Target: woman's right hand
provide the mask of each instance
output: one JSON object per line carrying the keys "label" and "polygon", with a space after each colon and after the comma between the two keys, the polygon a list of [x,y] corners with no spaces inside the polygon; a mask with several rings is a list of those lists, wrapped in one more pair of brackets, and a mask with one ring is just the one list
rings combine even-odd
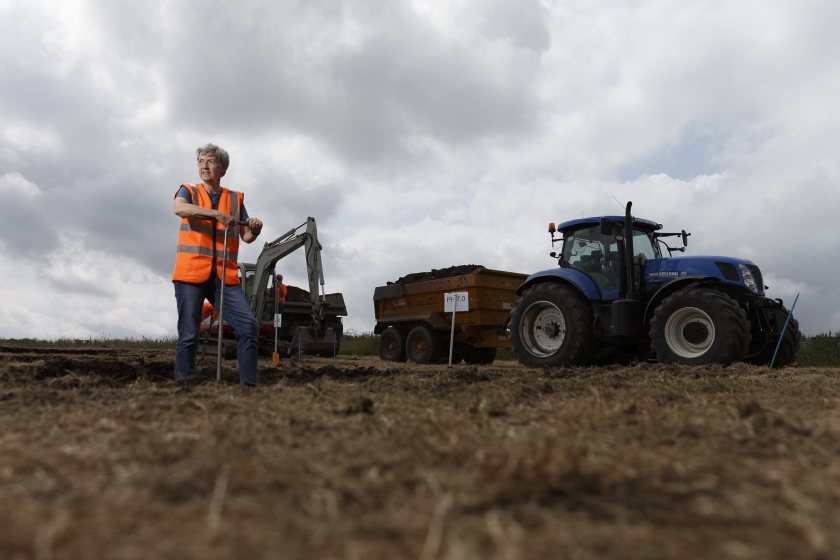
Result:
{"label": "woman's right hand", "polygon": [[220,211],[216,211],[216,220],[222,223],[224,226],[229,227],[236,225],[236,219],[232,216],[228,214],[224,213]]}

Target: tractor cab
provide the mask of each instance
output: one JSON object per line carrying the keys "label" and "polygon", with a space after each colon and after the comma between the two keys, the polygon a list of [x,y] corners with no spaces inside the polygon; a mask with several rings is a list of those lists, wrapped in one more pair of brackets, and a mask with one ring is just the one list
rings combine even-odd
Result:
{"label": "tractor cab", "polygon": [[[568,221],[556,226],[549,224],[549,232],[552,236],[552,244],[561,243],[560,253],[552,252],[551,256],[558,259],[558,263],[561,268],[570,268],[582,272],[594,282],[600,293],[600,299],[606,301],[618,299],[621,295],[621,288],[627,269],[625,262],[626,250],[623,235],[624,216],[608,216],[603,218],[587,218]],[[646,261],[662,257],[654,232],[663,226],[649,220],[633,219],[632,238],[635,284],[639,284],[640,275]],[[554,237],[557,232],[563,235],[559,238]]]}

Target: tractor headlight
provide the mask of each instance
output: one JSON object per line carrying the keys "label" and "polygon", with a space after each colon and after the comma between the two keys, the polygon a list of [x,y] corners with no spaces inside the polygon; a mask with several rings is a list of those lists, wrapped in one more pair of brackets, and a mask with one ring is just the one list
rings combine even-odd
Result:
{"label": "tractor headlight", "polygon": [[747,287],[754,293],[758,293],[758,286],[755,279],[753,274],[747,266],[739,263],[739,268],[742,276]]}

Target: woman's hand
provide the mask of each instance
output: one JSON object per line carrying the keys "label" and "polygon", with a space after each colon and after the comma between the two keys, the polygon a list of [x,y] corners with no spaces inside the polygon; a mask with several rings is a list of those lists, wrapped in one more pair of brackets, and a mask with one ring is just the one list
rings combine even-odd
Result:
{"label": "woman's hand", "polygon": [[258,236],[262,229],[263,225],[262,221],[256,218],[249,218],[244,225],[249,228],[251,232],[254,236]]}

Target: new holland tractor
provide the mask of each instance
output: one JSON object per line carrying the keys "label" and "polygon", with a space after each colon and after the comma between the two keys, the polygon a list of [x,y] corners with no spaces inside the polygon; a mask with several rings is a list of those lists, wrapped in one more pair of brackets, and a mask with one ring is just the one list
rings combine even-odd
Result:
{"label": "new holland tractor", "polygon": [[[689,233],[663,233],[661,224],[631,216],[631,202],[627,202],[625,215],[575,219],[549,228],[552,244],[561,243],[561,251],[550,253],[560,266],[532,274],[521,285],[509,325],[513,352],[522,364],[532,367],[582,365],[615,361],[654,358],[667,363],[698,364],[742,362],[779,366],[794,363],[801,337],[798,324],[779,299],[767,298],[760,269],[749,260],[714,256],[671,256],[673,252],[685,252]],[[664,237],[681,237],[682,247],[668,247]]]}

